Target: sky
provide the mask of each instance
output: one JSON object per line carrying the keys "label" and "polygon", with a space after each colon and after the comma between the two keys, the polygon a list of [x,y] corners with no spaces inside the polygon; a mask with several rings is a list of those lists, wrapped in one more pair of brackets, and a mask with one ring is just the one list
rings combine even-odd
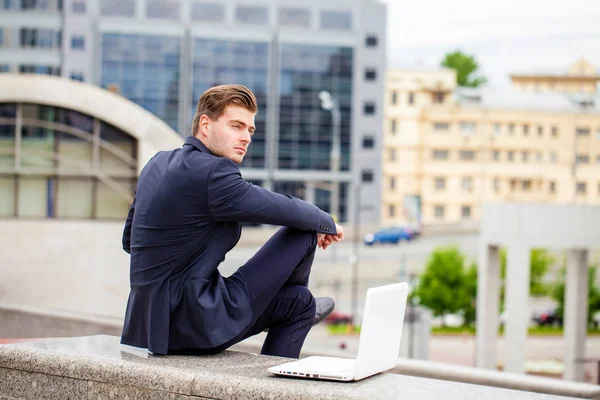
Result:
{"label": "sky", "polygon": [[503,87],[509,84],[509,74],[516,72],[543,72],[566,73],[571,63],[582,57],[586,58],[600,70],[600,0],[503,0],[382,0],[387,6],[387,27],[388,67],[437,67],[445,53],[458,49],[475,56],[481,67],[491,86]]}

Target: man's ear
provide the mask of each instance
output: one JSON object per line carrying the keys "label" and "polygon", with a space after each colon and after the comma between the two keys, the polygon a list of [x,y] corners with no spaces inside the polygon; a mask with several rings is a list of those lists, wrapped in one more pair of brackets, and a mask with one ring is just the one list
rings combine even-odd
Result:
{"label": "man's ear", "polygon": [[200,118],[198,128],[198,137],[201,138],[208,138],[210,134],[210,126],[212,122],[208,116],[203,114]]}

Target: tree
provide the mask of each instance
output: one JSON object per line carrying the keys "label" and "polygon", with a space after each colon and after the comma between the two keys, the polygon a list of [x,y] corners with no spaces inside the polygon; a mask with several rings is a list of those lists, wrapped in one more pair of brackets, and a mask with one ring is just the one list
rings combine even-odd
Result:
{"label": "tree", "polygon": [[465,275],[465,281],[467,296],[470,301],[465,304],[465,308],[463,309],[464,319],[464,326],[471,326],[475,322],[476,318],[476,308],[477,288],[478,272],[477,268],[477,264],[472,263],[470,267],[466,270]]}
{"label": "tree", "polygon": [[475,74],[479,68],[479,65],[474,57],[466,54],[459,50],[454,51],[454,52],[446,54],[441,63],[442,66],[456,70],[457,74],[457,85],[464,87],[478,87],[486,83],[487,79],[481,75],[476,77],[472,74]]}
{"label": "tree", "polygon": [[472,288],[467,283],[467,274],[464,267],[465,257],[456,247],[442,247],[434,250],[430,256],[424,272],[420,276],[418,285],[415,289],[414,294],[419,300],[420,304],[430,309],[435,316],[441,316],[443,322],[445,314],[454,313],[465,309],[472,305],[472,298],[469,293]]}
{"label": "tree", "polygon": [[[543,281],[544,277],[550,268],[551,265],[555,262],[555,258],[545,249],[532,249],[530,256],[530,294],[533,296],[544,296],[549,294],[550,288]],[[501,278],[504,282],[506,275],[507,255],[505,249],[502,249],[500,253],[500,269]],[[501,293],[501,305],[504,301],[504,286],[502,286]]]}
{"label": "tree", "polygon": [[[588,271],[588,323],[592,322],[593,315],[596,311],[600,311],[600,290],[595,285],[595,281],[597,266],[589,266]],[[552,290],[552,297],[558,302],[557,313],[564,322],[565,289],[565,282],[566,266],[563,266],[561,273],[561,277]]]}

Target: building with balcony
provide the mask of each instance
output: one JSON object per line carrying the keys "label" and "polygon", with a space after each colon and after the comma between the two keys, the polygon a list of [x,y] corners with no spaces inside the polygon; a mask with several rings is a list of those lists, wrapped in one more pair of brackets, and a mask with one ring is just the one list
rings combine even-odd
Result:
{"label": "building with balcony", "polygon": [[525,91],[517,87],[502,89],[487,88],[475,89],[457,88],[454,70],[417,70],[397,69],[387,71],[386,84],[382,191],[382,223],[387,225],[422,222],[426,224],[454,224],[477,223],[480,217],[480,205],[485,202],[518,202],[564,204],[600,204],[600,109],[596,103],[581,103],[581,98],[562,93]]}

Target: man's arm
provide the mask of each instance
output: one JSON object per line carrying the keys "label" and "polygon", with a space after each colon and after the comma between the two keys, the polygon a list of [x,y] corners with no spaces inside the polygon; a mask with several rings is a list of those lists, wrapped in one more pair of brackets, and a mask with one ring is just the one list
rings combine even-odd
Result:
{"label": "man's arm", "polygon": [[313,205],[296,198],[275,193],[253,185],[243,179],[238,168],[232,161],[221,157],[213,166],[207,180],[207,199],[209,210],[213,218],[218,220],[248,222],[286,226],[302,230],[311,231],[328,234],[336,234],[336,225],[331,216]]}
{"label": "man's arm", "polygon": [[124,228],[122,239],[122,245],[124,250],[128,253],[130,253],[131,237],[131,233],[132,223],[135,205],[135,198],[134,198],[128,214]]}

